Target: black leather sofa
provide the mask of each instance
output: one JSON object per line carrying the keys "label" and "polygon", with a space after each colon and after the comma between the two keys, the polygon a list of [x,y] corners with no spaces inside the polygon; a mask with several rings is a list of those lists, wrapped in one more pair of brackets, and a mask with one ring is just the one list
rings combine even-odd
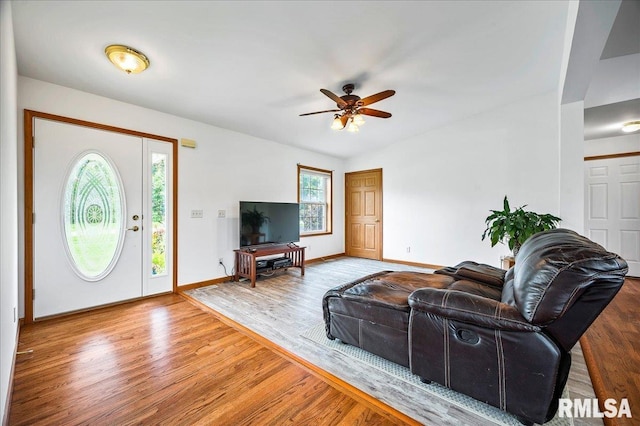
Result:
{"label": "black leather sofa", "polygon": [[469,261],[428,274],[415,272],[379,272],[330,290],[323,297],[323,310],[327,336],[361,348],[409,368],[424,381],[433,381],[513,414],[524,424],[543,423],[555,416],[559,398],[567,380],[571,362],[570,351],[580,337],[613,298],[623,284],[628,266],[623,259],[586,238],[566,229],[555,229],[534,235],[524,243],[517,255],[515,266],[508,271]]}

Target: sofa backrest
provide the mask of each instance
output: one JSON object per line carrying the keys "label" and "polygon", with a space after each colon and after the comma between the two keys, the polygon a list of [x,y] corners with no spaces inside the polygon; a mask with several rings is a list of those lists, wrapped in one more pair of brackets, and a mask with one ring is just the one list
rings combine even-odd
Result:
{"label": "sofa backrest", "polygon": [[555,229],[536,234],[525,242],[518,253],[513,271],[513,302],[524,317],[533,324],[546,327],[548,332],[568,351],[582,334],[612,299],[621,287],[628,269],[627,264],[622,258],[583,236],[566,229]]}

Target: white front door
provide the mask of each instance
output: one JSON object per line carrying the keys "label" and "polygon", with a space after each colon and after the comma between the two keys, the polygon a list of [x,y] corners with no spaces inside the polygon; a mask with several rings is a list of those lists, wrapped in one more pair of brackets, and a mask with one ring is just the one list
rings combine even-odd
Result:
{"label": "white front door", "polygon": [[586,185],[585,204],[585,218],[586,232],[589,238],[602,245],[608,250],[618,254],[627,261],[629,268],[628,275],[636,277],[640,276],[640,156],[624,157],[585,161],[585,181]]}
{"label": "white front door", "polygon": [[[34,124],[33,206],[34,210],[33,239],[33,311],[36,318],[93,307],[143,296],[152,293],[171,290],[171,258],[167,243],[171,241],[170,228],[152,222],[154,197],[161,199],[163,213],[170,210],[167,206],[171,194],[165,193],[172,187],[163,182],[163,191],[153,191],[153,179],[145,176],[157,169],[158,161],[163,161],[161,173],[166,177],[170,175],[170,150],[164,149],[162,142],[147,141],[140,137],[66,123],[36,118]],[[152,239],[161,235],[162,254],[156,255],[149,252],[158,245]],[[159,268],[150,262],[163,263]],[[151,281],[157,275],[160,281]]]}

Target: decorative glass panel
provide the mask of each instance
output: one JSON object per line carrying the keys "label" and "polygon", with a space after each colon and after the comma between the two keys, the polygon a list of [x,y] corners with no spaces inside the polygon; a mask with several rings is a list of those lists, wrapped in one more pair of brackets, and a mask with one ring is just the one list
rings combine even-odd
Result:
{"label": "decorative glass panel", "polygon": [[167,180],[166,169],[167,155],[160,153],[152,153],[151,179],[152,183],[152,267],[151,271],[153,276],[166,274],[166,224]]}
{"label": "decorative glass panel", "polygon": [[72,265],[79,276],[90,281],[97,281],[109,274],[116,262],[122,246],[124,208],[122,183],[112,164],[103,156],[96,152],[88,152],[81,156],[72,167],[64,187],[63,221],[66,246]]}

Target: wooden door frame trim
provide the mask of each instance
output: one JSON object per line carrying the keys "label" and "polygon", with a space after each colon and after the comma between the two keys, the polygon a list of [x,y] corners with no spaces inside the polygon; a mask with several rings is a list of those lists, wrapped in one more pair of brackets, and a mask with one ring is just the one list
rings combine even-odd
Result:
{"label": "wooden door frame trim", "polygon": [[24,245],[24,304],[25,312],[24,323],[33,323],[33,269],[34,265],[33,228],[33,143],[34,119],[38,118],[112,132],[171,143],[173,158],[173,199],[172,206],[173,222],[172,226],[173,236],[173,252],[172,259],[173,265],[172,288],[173,294],[178,292],[177,284],[178,234],[177,218],[178,210],[178,139],[113,126],[77,119],[32,110],[24,109],[24,116]]}
{"label": "wooden door frame trim", "polygon": [[636,156],[640,156],[640,151],[635,151],[637,152],[631,152],[614,154],[610,154],[584,157],[584,161],[589,161],[605,159],[618,158]]}
{"label": "wooden door frame trim", "polygon": [[[383,227],[383,219],[384,215],[383,206],[383,168],[374,168],[376,169],[371,169],[349,172],[345,172],[344,177],[344,194],[345,210],[348,203],[347,197],[348,193],[346,186],[347,180],[347,175],[353,175],[365,173],[378,172],[380,173],[380,242],[380,255],[378,260],[381,261],[383,260],[383,244],[384,242],[382,229]],[[345,253],[347,252],[347,233],[348,231],[346,215],[345,213],[344,220],[344,231]]]}

